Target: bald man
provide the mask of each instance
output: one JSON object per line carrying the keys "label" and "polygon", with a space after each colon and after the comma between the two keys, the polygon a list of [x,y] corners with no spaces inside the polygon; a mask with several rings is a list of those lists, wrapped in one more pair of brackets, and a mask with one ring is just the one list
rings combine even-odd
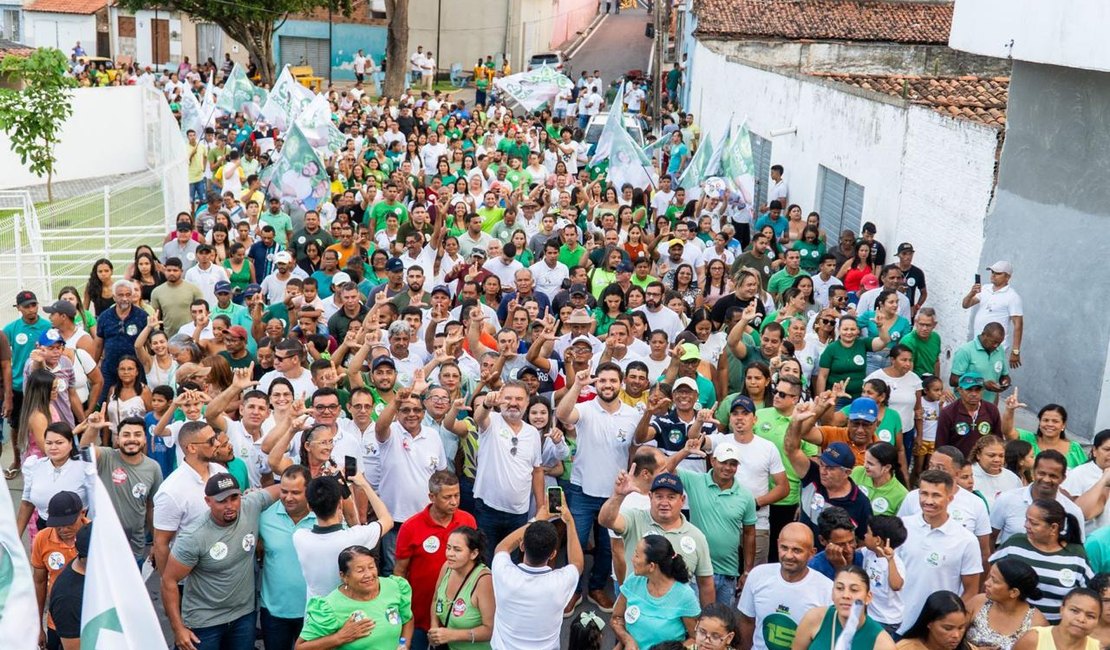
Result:
{"label": "bald man", "polygon": [[830,605],[833,584],[830,579],[808,567],[808,563],[815,553],[815,542],[812,531],[805,524],[794,522],[784,527],[779,536],[777,544],[779,562],[757,566],[752,570],[744,584],[738,607],[740,614],[740,647],[759,650],[789,648],[802,617],[812,608]]}

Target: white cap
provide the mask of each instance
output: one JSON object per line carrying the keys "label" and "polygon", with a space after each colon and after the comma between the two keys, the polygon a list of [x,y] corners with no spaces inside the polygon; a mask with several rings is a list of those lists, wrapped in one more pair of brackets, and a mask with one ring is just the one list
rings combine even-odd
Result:
{"label": "white cap", "polygon": [[681,387],[685,387],[697,392],[699,391],[696,381],[688,377],[682,377],[675,381],[672,388],[672,392],[677,390]]}
{"label": "white cap", "polygon": [[987,270],[997,273],[1011,275],[1013,274],[1013,265],[1008,261],[999,261],[987,267]]}
{"label": "white cap", "polygon": [[273,255],[273,260],[275,264],[282,263],[288,264],[293,262],[292,254],[287,251],[280,251]]}
{"label": "white cap", "polygon": [[341,285],[348,282],[351,282],[352,280],[351,276],[347,273],[343,271],[338,271],[332,278],[331,283],[332,287]]}
{"label": "white cap", "polygon": [[716,447],[713,454],[713,458],[719,462],[734,461],[741,462],[741,453],[739,447],[729,442],[724,442]]}

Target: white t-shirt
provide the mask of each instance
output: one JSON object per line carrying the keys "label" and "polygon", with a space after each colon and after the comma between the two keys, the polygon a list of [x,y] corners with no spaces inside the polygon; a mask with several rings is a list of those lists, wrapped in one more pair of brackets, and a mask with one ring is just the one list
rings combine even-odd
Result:
{"label": "white t-shirt", "polygon": [[[210,513],[204,494],[205,482],[191,466],[182,463],[163,480],[153,499],[153,528],[162,531],[179,531]],[[216,463],[209,463],[208,471],[210,476],[226,471],[225,467]]]}
{"label": "white t-shirt", "polygon": [[673,342],[678,334],[685,328],[678,315],[672,310],[665,306],[661,307],[657,312],[651,312],[645,305],[632,310],[645,314],[651,330],[660,329],[667,333],[669,341]]}
{"label": "white t-shirt", "polygon": [[916,404],[917,394],[922,388],[922,381],[912,370],[899,379],[886,374],[883,369],[879,369],[867,376],[867,380],[878,379],[884,382],[890,390],[890,396],[887,405],[898,413],[902,422],[902,433],[908,432],[914,428],[914,411]]}
{"label": "white t-shirt", "polygon": [[274,380],[279,377],[283,377],[289,381],[293,387],[294,399],[301,400],[307,400],[314,394],[317,389],[312,380],[311,374],[307,369],[303,369],[299,377],[293,378],[286,375],[277,370],[273,370],[269,371],[262,376],[258,385],[258,389],[268,393],[271,385]]}
{"label": "white t-shirt", "polygon": [[775,563],[757,566],[750,573],[743,588],[738,606],[739,612],[755,621],[753,647],[759,649],[785,650],[790,644],[767,645],[764,632],[768,631],[777,639],[792,639],[802,617],[812,608],[830,605],[832,601],[833,581],[815,570],[809,569],[804,577],[796,582],[786,582],[781,575],[781,564]]}
{"label": "white t-shirt", "polygon": [[993,286],[988,283],[982,286],[973,325],[973,334],[978,335],[988,323],[995,322],[1000,323],[1006,331],[1006,348],[1011,347],[1010,343],[1012,332],[1011,316],[1023,316],[1023,307],[1021,298],[1013,288],[1008,284],[1000,290],[995,290]]}
{"label": "white t-shirt", "polygon": [[[999,495],[990,514],[990,522],[992,527],[1000,531],[997,541],[999,546],[1010,537],[1016,534],[1025,532],[1024,528],[1026,513],[1033,500],[1031,493],[1031,486],[1027,486],[1007,491]],[[1067,497],[1063,492],[1057,491],[1056,501],[1060,503],[1068,514],[1072,514],[1079,521],[1085,521],[1081,508]],[[1085,532],[1080,530],[1081,542],[1085,537]]]}
{"label": "white t-shirt", "polygon": [[498,604],[491,640],[491,648],[495,650],[559,650],[562,617],[551,614],[562,610],[576,589],[580,575],[578,570],[572,564],[553,570],[548,567],[533,567],[513,564],[509,554],[502,552],[495,555],[491,567],[495,598]]}
{"label": "white t-shirt", "polygon": [[669,206],[674,196],[674,191],[669,191],[665,192],[661,191],[657,191],[652,197],[650,206],[654,213],[661,215],[665,213]]}
{"label": "white t-shirt", "polygon": [[510,287],[514,286],[515,276],[516,271],[523,269],[523,265],[515,259],[506,265],[501,258],[497,257],[486,261],[483,266],[483,269],[488,271],[498,277],[503,287]]}
{"label": "white t-shirt", "polygon": [[556,262],[554,269],[542,260],[529,267],[535,283],[535,290],[544,294],[552,301],[561,290],[562,281],[569,277],[569,269],[562,262]]}
{"label": "white t-shirt", "polygon": [[[978,463],[973,463],[974,486],[987,500],[989,509],[993,509],[996,499],[1002,492],[1023,487],[1022,479],[1004,467],[998,475],[992,475],[983,470]],[[1071,471],[1066,478],[1071,479],[1075,470]],[[1067,481],[1064,484],[1066,490]]]}
{"label": "white t-shirt", "polygon": [[607,498],[612,496],[613,486],[618,473],[627,468],[629,451],[640,416],[636,409],[618,400],[619,408],[616,413],[611,414],[603,409],[598,398],[576,405],[579,419],[576,425],[578,450],[572,468],[571,483],[580,486],[585,494],[592,497]]}
{"label": "white t-shirt", "polygon": [[[903,613],[903,605],[900,591],[892,590],[889,583],[889,564],[888,559],[878,556],[867,548],[860,548],[863,558],[863,568],[867,573],[870,579],[870,589],[872,596],[872,601],[867,610],[869,617],[883,624],[895,624],[901,622]],[[898,572],[904,583],[907,577],[905,564],[901,557],[896,553],[894,557],[894,562]]]}
{"label": "white t-shirt", "polygon": [[934,529],[923,518],[921,514],[901,517],[907,530],[907,539],[895,552],[904,562],[907,578],[901,592],[904,608],[899,633],[904,634],[916,621],[927,598],[936,591],[945,590],[962,595],[962,577],[982,573],[982,560],[978,543],[973,534],[950,517],[943,525]]}
{"label": "white t-shirt", "polygon": [[[1061,486],[1071,496],[1077,498],[1092,488],[1100,479],[1104,471],[1097,466],[1092,460],[1077,467],[1068,470],[1067,475]],[[1087,536],[1110,523],[1110,502],[1108,502],[1104,510],[1093,519],[1085,520],[1085,532]],[[1021,487],[1021,483],[1019,478],[1017,487]],[[1004,469],[1004,474],[1009,471]]]}
{"label": "white t-shirt", "polygon": [[[714,450],[718,445],[727,442],[740,448],[742,460],[736,474],[736,479],[757,498],[768,493],[770,489],[772,475],[785,472],[785,467],[777,448],[772,442],[758,436],[753,436],[753,440],[748,443],[739,442],[732,434],[719,433],[708,436]],[[756,530],[769,530],[769,504],[757,509]]]}
{"label": "white t-shirt", "polygon": [[537,429],[526,423],[521,423],[519,431],[514,431],[499,413],[491,412],[485,428],[479,430],[479,441],[474,490],[474,498],[481,499],[487,506],[506,513],[521,514],[528,512],[532,490],[532,478],[533,468],[542,467],[542,438]]}
{"label": "white t-shirt", "polygon": [[823,280],[819,274],[815,274],[811,276],[814,286],[814,301],[822,309],[828,307],[828,291],[830,287],[837,286],[843,286],[843,283],[834,275],[830,276],[829,280]]}
{"label": "white t-shirt", "polygon": [[[991,534],[991,518],[982,499],[962,487],[957,487],[957,492],[947,508],[951,520],[957,522],[970,532],[977,537]],[[904,518],[921,513],[919,490],[915,489],[907,494],[900,507],[897,516]]]}
{"label": "white t-shirt", "polygon": [[380,481],[380,496],[395,520],[403,521],[420,511],[427,505],[428,478],[436,471],[446,469],[446,456],[440,436],[434,429],[422,425],[419,434],[415,437],[408,433],[400,423],[395,421],[390,426],[390,436],[386,442],[379,443],[378,451],[381,470]]}
{"label": "white t-shirt", "polygon": [[326,528],[327,532],[318,532],[308,529],[298,529],[293,532],[292,540],[306,584],[308,598],[326,596],[340,585],[340,576],[336,569],[338,556],[343,549],[353,545],[360,545],[369,548],[374,548],[382,536],[381,523],[373,522],[369,524],[346,528],[341,525]]}

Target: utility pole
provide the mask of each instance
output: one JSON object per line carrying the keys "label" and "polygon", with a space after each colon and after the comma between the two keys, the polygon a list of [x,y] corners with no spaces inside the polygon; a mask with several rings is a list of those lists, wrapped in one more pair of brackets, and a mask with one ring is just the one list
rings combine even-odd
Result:
{"label": "utility pole", "polygon": [[653,0],[654,41],[653,45],[654,51],[652,77],[653,99],[653,131],[658,134],[661,128],[663,77],[662,70],[664,62],[665,42],[665,34],[663,20],[663,2],[668,0]]}

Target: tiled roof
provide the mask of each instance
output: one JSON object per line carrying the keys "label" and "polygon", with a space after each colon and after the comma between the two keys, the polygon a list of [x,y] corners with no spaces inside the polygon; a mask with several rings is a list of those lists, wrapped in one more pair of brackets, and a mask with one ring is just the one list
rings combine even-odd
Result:
{"label": "tiled roof", "polygon": [[905,75],[893,76],[824,73],[813,75],[823,78],[901,98],[911,103],[929,106],[945,115],[972,120],[992,126],[1005,127],[1009,77],[995,77],[991,78],[970,76],[952,77],[926,77]]}
{"label": "tiled roof", "polygon": [[0,39],[0,58],[9,54],[21,57],[25,57],[29,56],[34,52],[34,48],[6,39]]}
{"label": "tiled roof", "polygon": [[24,11],[89,15],[93,14],[108,4],[109,0],[34,0],[24,7]]}
{"label": "tiled roof", "polygon": [[790,39],[868,41],[939,44],[947,44],[952,20],[953,5],[949,3],[900,1],[896,2],[841,0],[696,0],[697,35],[718,38],[768,37]]}

